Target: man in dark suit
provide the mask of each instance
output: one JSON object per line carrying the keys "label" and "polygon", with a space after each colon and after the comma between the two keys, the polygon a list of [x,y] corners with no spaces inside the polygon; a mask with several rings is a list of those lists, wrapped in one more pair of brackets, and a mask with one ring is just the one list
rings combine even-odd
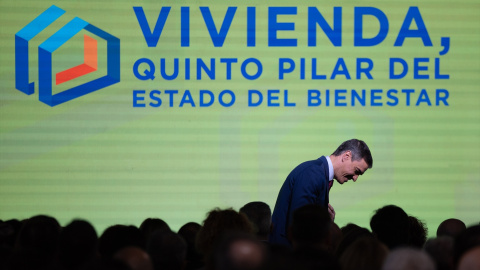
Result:
{"label": "man in dark suit", "polygon": [[290,242],[287,238],[287,231],[291,223],[293,212],[300,207],[309,204],[313,204],[320,205],[327,208],[331,218],[334,220],[335,214],[333,207],[329,204],[329,191],[333,183],[333,179],[342,184],[350,180],[356,181],[359,175],[362,175],[368,168],[372,168],[373,160],[369,149],[365,142],[357,139],[352,139],[342,143],[331,156],[323,156],[315,160],[305,162],[299,165],[289,174],[280,190],[272,216],[272,231],[269,237],[269,242],[291,246]]}

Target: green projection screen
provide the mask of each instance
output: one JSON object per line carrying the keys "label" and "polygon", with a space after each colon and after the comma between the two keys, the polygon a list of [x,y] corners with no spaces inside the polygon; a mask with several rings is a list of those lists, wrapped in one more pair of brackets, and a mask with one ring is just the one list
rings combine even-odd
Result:
{"label": "green projection screen", "polygon": [[147,217],[161,217],[175,230],[188,221],[202,222],[207,212],[216,207],[238,209],[249,201],[265,201],[273,209],[278,191],[289,172],[301,162],[331,154],[342,141],[357,137],[367,142],[373,154],[374,166],[354,184],[334,185],[329,199],[337,212],[336,223],[340,226],[352,222],[367,228],[374,209],[394,203],[427,223],[431,237],[441,221],[455,216],[469,225],[479,222],[480,206],[480,4],[472,0],[378,2],[374,1],[160,1],[6,1],[0,3],[0,64],[0,219],[23,219],[39,214],[55,216],[63,226],[75,218],[86,219],[93,223],[99,233],[112,224],[139,224]]}

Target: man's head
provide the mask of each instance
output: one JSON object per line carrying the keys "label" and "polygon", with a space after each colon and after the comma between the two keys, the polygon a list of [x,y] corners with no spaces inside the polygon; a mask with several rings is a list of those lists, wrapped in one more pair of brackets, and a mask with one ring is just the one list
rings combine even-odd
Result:
{"label": "man's head", "polygon": [[451,219],[444,220],[439,226],[437,230],[437,237],[442,236],[449,236],[454,238],[456,237],[464,231],[466,230],[466,226],[464,222],[458,219],[453,218],[449,218]]}
{"label": "man's head", "polygon": [[372,156],[370,151],[368,147],[364,141],[356,139],[352,139],[342,143],[335,151],[330,157],[334,168],[334,177],[341,185],[349,180],[356,181],[359,175],[362,175],[368,168],[372,168],[373,162]]}

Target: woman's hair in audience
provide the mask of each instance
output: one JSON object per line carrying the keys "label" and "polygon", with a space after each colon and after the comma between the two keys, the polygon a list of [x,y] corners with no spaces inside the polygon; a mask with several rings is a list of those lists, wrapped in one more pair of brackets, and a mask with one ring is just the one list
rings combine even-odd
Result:
{"label": "woman's hair in audience", "polygon": [[428,231],[427,225],[417,218],[413,216],[409,216],[409,232],[408,245],[414,247],[421,249],[424,245],[427,239]]}

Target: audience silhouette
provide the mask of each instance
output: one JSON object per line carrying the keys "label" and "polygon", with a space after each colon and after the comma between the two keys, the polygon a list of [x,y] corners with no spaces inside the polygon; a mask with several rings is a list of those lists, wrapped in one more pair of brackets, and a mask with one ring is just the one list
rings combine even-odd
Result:
{"label": "audience silhouette", "polygon": [[73,220],[63,228],[53,216],[39,215],[23,220],[0,221],[0,269],[11,270],[47,269],[58,270],[285,270],[295,269],[302,270],[400,270],[404,269],[447,270],[480,269],[480,224],[468,227],[459,219],[448,218],[437,227],[437,238],[427,239],[427,225],[417,217],[410,216],[397,205],[386,205],[376,210],[370,220],[370,230],[351,223],[340,228],[331,219],[327,209],[318,205],[305,205],[293,211],[291,227],[287,230],[292,246],[266,243],[266,238],[271,226],[271,210],[265,202],[256,201],[245,204],[238,212],[231,208],[224,209],[216,208],[208,212],[202,224],[191,222],[184,224],[176,234],[161,218],[146,218],[140,226],[116,224],[108,227],[99,237],[92,224],[85,220]]}

